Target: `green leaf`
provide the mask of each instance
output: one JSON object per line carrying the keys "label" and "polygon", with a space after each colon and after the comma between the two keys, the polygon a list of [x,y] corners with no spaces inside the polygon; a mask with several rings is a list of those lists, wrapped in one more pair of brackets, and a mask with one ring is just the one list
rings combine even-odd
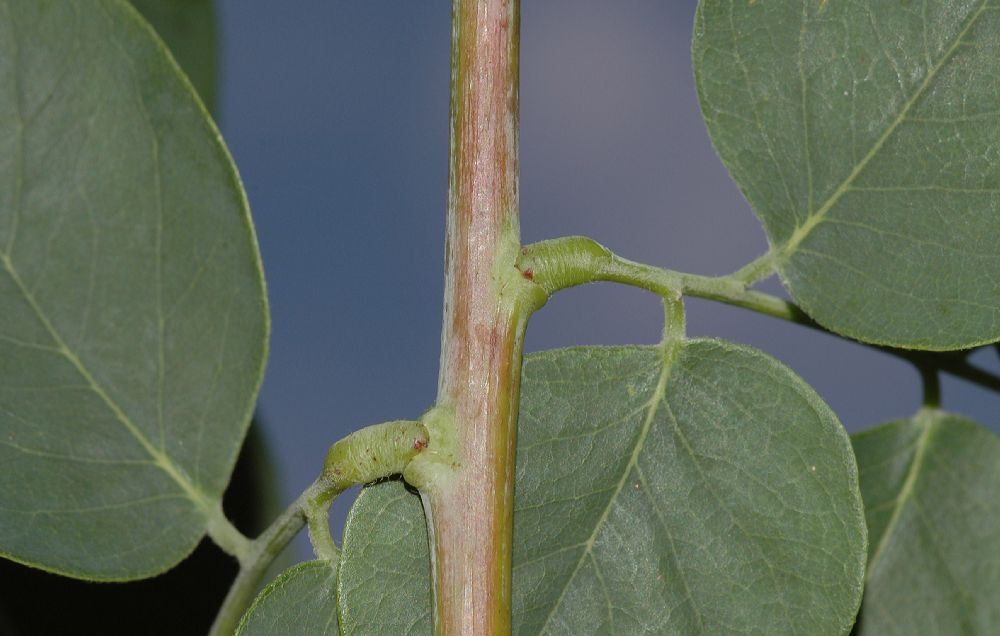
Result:
{"label": "green leaf", "polygon": [[[852,625],[861,597],[866,538],[855,464],[848,438],[832,412],[804,382],[775,360],[753,349],[713,340],[687,342],[669,369],[659,348],[581,348],[528,355],[524,368],[514,516],[513,631],[518,634],[757,633],[843,634]],[[386,597],[420,617],[430,604],[424,591],[429,577],[425,532],[420,532],[419,505],[397,483],[366,488],[345,531],[340,602],[346,634],[398,633],[371,618],[353,623],[351,616],[373,617]],[[346,577],[348,571],[371,573],[358,582]],[[405,516],[414,517],[413,528],[401,528]]]}
{"label": "green leaf", "polygon": [[[6,615],[8,626],[0,622],[0,635],[11,636],[80,634],[109,636],[122,635],[167,636],[207,634],[239,568],[237,561],[210,542],[204,540],[186,559],[168,572],[144,581],[95,585],[90,581],[67,578],[0,558],[0,615]],[[267,478],[272,472],[272,463],[256,420],[249,432],[225,495],[224,508],[231,512],[234,525],[254,537],[282,511],[271,501],[278,498],[271,492],[277,481]],[[109,617],[113,617],[113,629],[109,629]],[[55,602],[59,611],[51,611]]]}
{"label": "green leaf", "polygon": [[353,635],[370,634],[392,634],[398,636],[424,636],[432,631],[430,586],[426,527],[419,498],[404,487],[401,481],[395,480],[364,489],[353,505],[345,525],[342,555],[350,554],[351,558],[341,560],[337,594],[344,599],[365,599],[364,603],[346,602],[341,606],[341,618],[345,633]]}
{"label": "green leaf", "polygon": [[339,636],[335,587],[336,575],[335,568],[329,561],[312,561],[297,565],[285,571],[264,589],[244,616],[236,632],[236,636],[273,636],[281,634],[312,636]]}
{"label": "green leaf", "polygon": [[911,634],[958,635],[992,635],[1000,632],[1000,438],[986,428],[962,417],[934,410],[924,410],[912,419],[890,423],[853,436],[870,536],[867,582],[857,633],[863,635]]}
{"label": "green leaf", "polygon": [[166,44],[183,70],[187,75],[210,112],[215,112],[217,88],[217,55],[216,18],[212,0],[130,0],[151,24]]}
{"label": "green leaf", "polygon": [[167,570],[195,547],[217,510],[249,421],[264,365],[268,320],[260,261],[242,187],[220,135],[158,39],[127,3],[111,0],[83,4],[53,0],[0,0],[0,306],[0,466],[0,555],[63,574],[103,580],[135,579]]}
{"label": "green leaf", "polygon": [[693,51],[697,88],[708,129],[719,154],[765,226],[780,274],[793,297],[817,321],[840,334],[880,344],[938,350],[963,348],[1000,340],[1000,128],[998,124],[1000,33],[1000,2],[989,0],[918,2],[870,2],[862,0],[702,0],[698,9]]}

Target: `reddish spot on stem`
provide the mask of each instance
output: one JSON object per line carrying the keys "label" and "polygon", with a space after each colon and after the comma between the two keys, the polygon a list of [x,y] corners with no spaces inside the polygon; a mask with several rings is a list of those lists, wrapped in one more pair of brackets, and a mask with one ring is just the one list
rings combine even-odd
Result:
{"label": "reddish spot on stem", "polygon": [[533,280],[533,270],[529,268],[523,271],[522,274],[523,277],[528,280]]}
{"label": "reddish spot on stem", "polygon": [[428,446],[428,442],[426,439],[418,438],[413,441],[413,448],[418,451],[422,450]]}

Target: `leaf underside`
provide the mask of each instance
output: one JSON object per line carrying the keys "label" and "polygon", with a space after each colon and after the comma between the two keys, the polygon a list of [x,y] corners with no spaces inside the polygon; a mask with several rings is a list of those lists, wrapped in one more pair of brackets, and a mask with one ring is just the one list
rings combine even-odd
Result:
{"label": "leaf underside", "polygon": [[[343,553],[350,551],[352,557],[340,561],[337,595],[345,599],[360,599],[374,590],[381,590],[377,599],[362,603],[344,602],[340,607],[342,623],[346,634],[389,633],[399,636],[425,636],[431,633],[431,589],[428,566],[429,557],[425,522],[419,497],[405,487],[401,481],[391,481],[365,489],[351,508],[344,532]],[[377,492],[379,496],[368,496],[369,489]],[[389,590],[384,587],[387,581],[393,581]],[[364,554],[363,558],[353,558],[358,553]]]}
{"label": "leaf underside", "polygon": [[840,334],[875,343],[935,350],[963,348],[1000,340],[1000,38],[1000,0],[930,0],[919,2],[869,2],[865,0],[702,0],[697,13],[693,52],[698,92],[708,129],[719,154],[764,225],[783,281],[794,299],[817,321]]}
{"label": "leaf underside", "polygon": [[259,257],[241,184],[219,134],[162,44],[128,4],[117,0],[96,0],[85,4],[52,0],[0,0],[0,307],[0,555],[66,575],[103,580],[137,579],[167,570],[193,549],[220,500],[249,421],[265,358],[268,319]]}
{"label": "leaf underside", "polygon": [[909,420],[897,421],[853,436],[870,537],[867,583],[856,634],[863,635],[919,634],[988,636],[1000,632],[1000,438],[986,428],[956,415],[928,410]]}
{"label": "leaf underside", "polygon": [[262,591],[239,625],[235,636],[273,636],[281,634],[300,634],[306,636],[339,636],[335,595],[336,567],[327,561],[312,561],[293,566],[280,575]]}
{"label": "leaf underside", "polygon": [[[675,363],[668,368],[660,348],[581,348],[528,355],[524,370],[517,459],[513,568],[513,632],[517,634],[666,634],[785,633],[842,634],[851,627],[860,601],[866,542],[855,464],[847,436],[831,411],[804,382],[777,361],[749,348],[712,340],[687,342]],[[426,532],[418,499],[396,481],[364,489],[346,525],[338,591],[343,631],[352,634],[430,634],[429,570]]]}

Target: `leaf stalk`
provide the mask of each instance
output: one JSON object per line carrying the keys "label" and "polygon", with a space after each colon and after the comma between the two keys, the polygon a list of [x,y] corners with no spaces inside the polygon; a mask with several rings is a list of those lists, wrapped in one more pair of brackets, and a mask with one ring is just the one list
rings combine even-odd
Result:
{"label": "leaf stalk", "polygon": [[917,366],[921,376],[923,387],[923,405],[925,408],[936,409],[940,407],[941,401],[941,385],[938,369],[924,365],[918,363]]}
{"label": "leaf stalk", "polygon": [[229,520],[225,515],[220,501],[218,505],[214,507],[208,521],[207,534],[223,551],[237,559],[241,564],[245,562],[251,550],[251,540],[240,532]]}

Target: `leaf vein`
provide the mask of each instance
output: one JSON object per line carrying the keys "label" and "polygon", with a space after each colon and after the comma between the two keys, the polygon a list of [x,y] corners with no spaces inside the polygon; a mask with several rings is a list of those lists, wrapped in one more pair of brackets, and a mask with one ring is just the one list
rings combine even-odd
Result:
{"label": "leaf vein", "polygon": [[904,508],[913,496],[915,485],[927,453],[927,452],[935,425],[929,418],[919,417],[913,421],[918,422],[924,427],[917,442],[913,459],[896,500],[897,504],[868,563],[865,580],[869,580],[877,569],[894,533]]}
{"label": "leaf vein", "polygon": [[82,361],[67,345],[61,334],[42,309],[33,295],[28,291],[9,257],[5,255],[0,255],[0,262],[11,279],[57,347],[80,375],[87,382],[87,387],[101,399],[119,422],[139,443],[155,462],[182,490],[189,499],[204,511],[211,509],[208,497],[187,479],[168,455],[156,448],[118,404],[103,388]]}
{"label": "leaf vein", "polygon": [[599,534],[607,520],[626,482],[631,471],[637,464],[640,455],[660,404],[665,402],[666,387],[676,349],[677,343],[666,342],[663,346],[663,361],[659,379],[652,395],[647,404],[647,413],[636,441],[635,446],[607,505],[595,524],[593,531],[584,544],[585,549],[548,614],[539,632],[543,634],[557,612],[581,567],[592,550]]}
{"label": "leaf vein", "polygon": [[989,0],[981,0],[979,7],[967,20],[965,24],[936,65],[929,69],[924,79],[903,106],[899,113],[887,127],[862,159],[854,167],[844,180],[818,210],[808,218],[804,224],[796,229],[786,242],[775,250],[780,259],[787,259],[795,252],[799,245],[836,205],[868,165],[879,153],[889,139],[907,117],[910,111],[925,93],[944,66],[949,62],[967,34],[985,12],[989,4]]}

